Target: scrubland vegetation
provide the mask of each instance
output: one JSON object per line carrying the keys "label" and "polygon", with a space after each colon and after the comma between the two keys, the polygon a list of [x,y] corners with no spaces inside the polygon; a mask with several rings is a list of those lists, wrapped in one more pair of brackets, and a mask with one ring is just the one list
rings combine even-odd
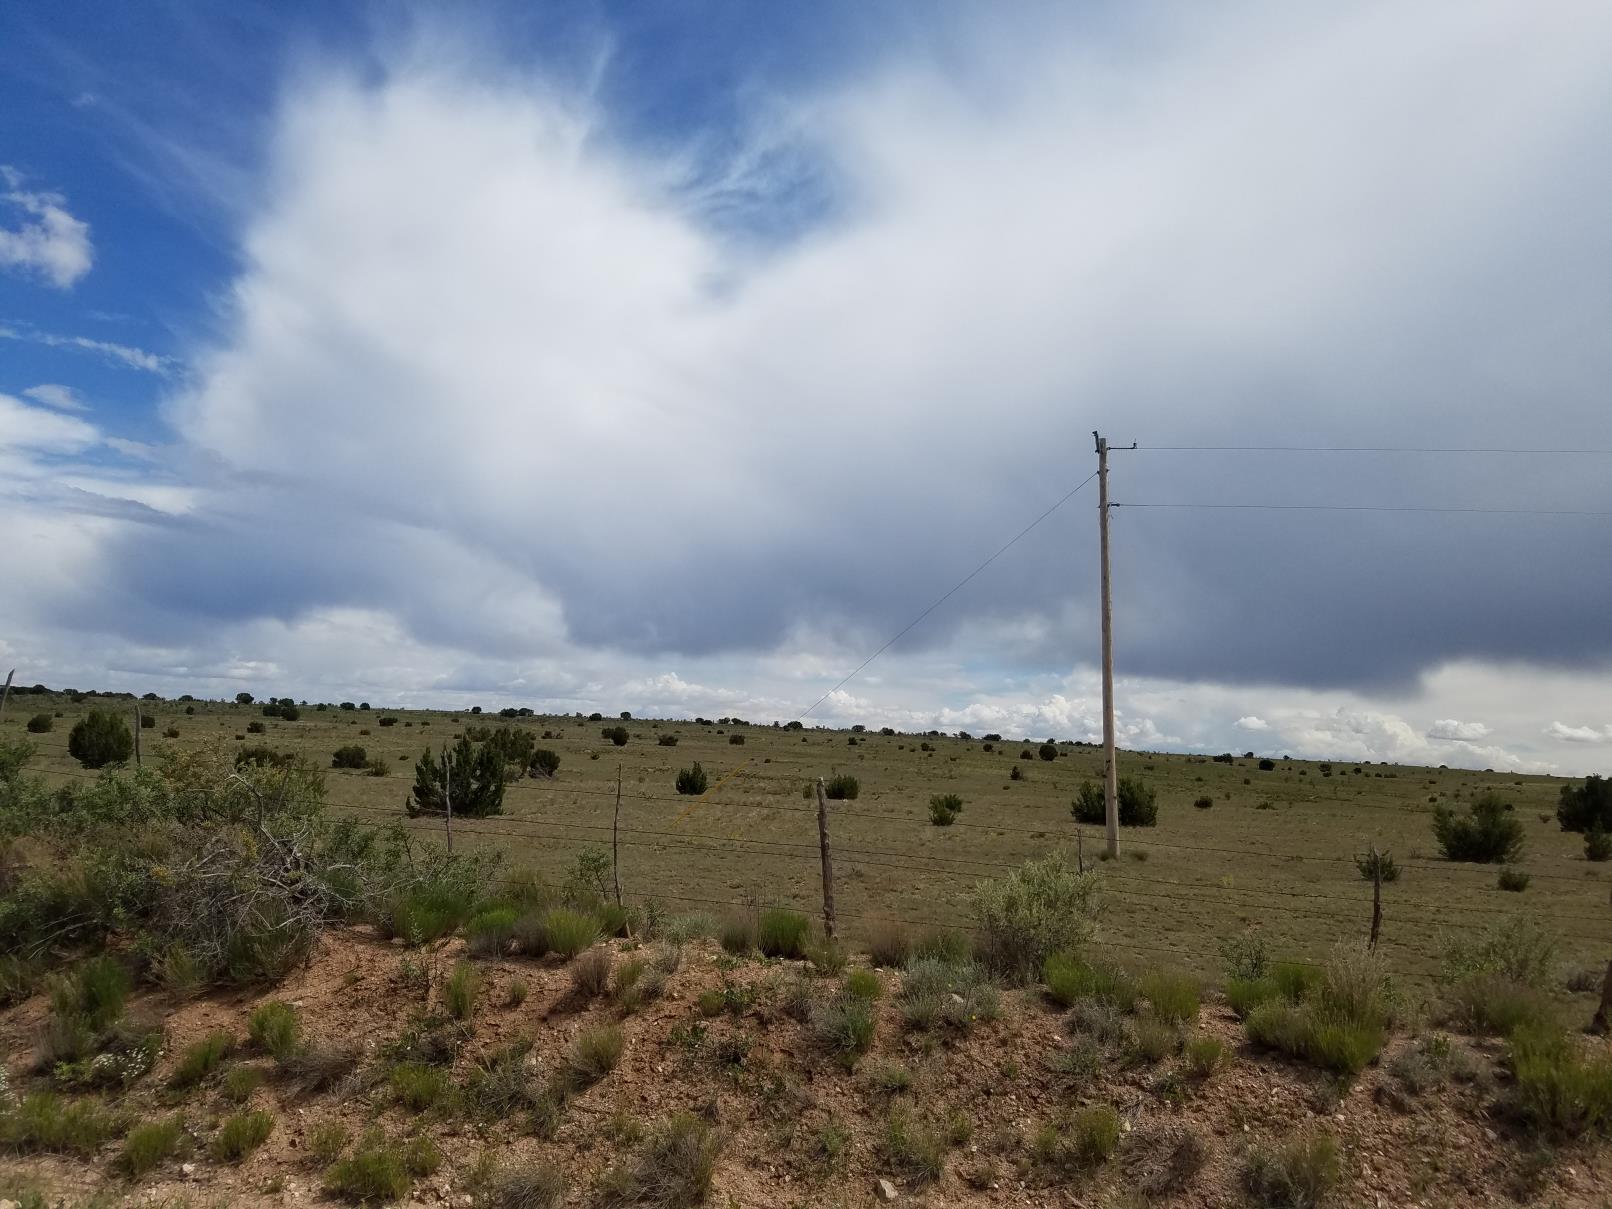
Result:
{"label": "scrubland vegetation", "polygon": [[[448,1191],[486,1206],[866,1203],[885,1179],[902,1195],[959,1203],[1076,1198],[1096,1204],[1504,1203],[1602,1204],[1612,1193],[1600,1156],[1612,1123],[1612,1053],[1583,1031],[1599,977],[1525,893],[1475,926],[1417,933],[1426,954],[1414,977],[1365,945],[1363,921],[1319,952],[1227,910],[1203,923],[1202,953],[1127,942],[1110,921],[1135,911],[1136,862],[1105,863],[1062,844],[954,888],[955,928],[859,917],[838,941],[822,936],[811,914],[750,893],[691,912],[630,880],[621,905],[603,848],[571,845],[557,870],[481,843],[439,843],[448,801],[456,819],[508,817],[511,792],[577,762],[515,720],[441,735],[391,796],[391,820],[331,808],[332,785],[398,753],[330,742],[316,758],[240,758],[230,740],[156,747],[142,767],[48,782],[27,771],[33,753],[10,741],[0,751],[0,1195],[28,1203],[137,1195],[278,1203],[295,1183],[302,1198],[374,1204]],[[1549,842],[1512,803],[1471,795],[1419,824],[1450,862],[1519,864]],[[914,853],[981,816],[979,791],[918,796],[909,815]],[[1195,809],[1196,781],[1174,803],[1138,772],[1127,827],[1158,828],[1227,812]],[[1339,877],[1380,882],[1387,901],[1431,862],[1341,847]],[[1552,827],[1585,840],[1604,833],[1600,782],[1565,787]],[[836,809],[853,810],[877,775],[823,777]],[[275,726],[365,714],[276,703]],[[779,758],[804,736],[785,729],[745,745],[759,759]],[[814,778],[791,777],[791,808],[815,818]],[[1038,777],[1068,757],[1026,746]],[[637,721],[623,749],[678,754],[643,738]],[[902,755],[929,762],[947,748],[929,740]],[[1150,910],[1205,913],[1186,896]],[[675,811],[674,765],[657,789]],[[906,739],[857,733],[860,747]],[[391,734],[422,720],[396,712]]]}

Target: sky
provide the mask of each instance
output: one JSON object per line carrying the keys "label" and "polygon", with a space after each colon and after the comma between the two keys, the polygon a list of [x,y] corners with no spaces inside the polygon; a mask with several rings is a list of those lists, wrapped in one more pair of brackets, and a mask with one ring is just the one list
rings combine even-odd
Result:
{"label": "sky", "polygon": [[25,684],[233,696],[740,717],[846,723],[1093,740],[1101,734],[1095,485],[1083,487],[839,689],[837,682],[1094,471],[1093,429],[1116,445],[1111,473],[1118,724],[1128,747],[1612,773],[1612,156],[1612,7],[1585,2],[1113,4],[935,5],[669,3],[104,5],[65,0],[0,8],[0,659]]}

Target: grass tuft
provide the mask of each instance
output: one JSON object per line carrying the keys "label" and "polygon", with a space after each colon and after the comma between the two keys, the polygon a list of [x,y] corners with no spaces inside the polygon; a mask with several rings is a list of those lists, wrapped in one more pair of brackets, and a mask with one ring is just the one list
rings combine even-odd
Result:
{"label": "grass tuft", "polygon": [[600,1081],[616,1067],[623,1053],[625,1040],[623,1031],[619,1025],[611,1023],[585,1028],[576,1038],[568,1055],[567,1072],[570,1088],[580,1091]]}
{"label": "grass tuft", "polygon": [[760,913],[757,929],[757,946],[765,957],[800,959],[805,957],[810,933],[810,924],[807,917],[799,912],[778,908],[769,908]]}
{"label": "grass tuft", "polygon": [[124,1144],[117,1161],[120,1170],[131,1179],[141,1178],[170,1158],[178,1154],[188,1141],[182,1118],[176,1115],[157,1121],[145,1122],[132,1128],[125,1137]]}
{"label": "grass tuft", "polygon": [[249,1035],[253,1044],[259,1049],[282,1061],[290,1056],[297,1049],[300,1025],[296,1009],[282,1001],[270,1001],[254,1009],[249,1018]]}
{"label": "grass tuft", "polygon": [[481,986],[481,975],[471,963],[461,961],[455,967],[452,973],[443,986],[442,996],[444,1005],[452,1018],[465,1022],[472,1016]]}
{"label": "grass tuft", "polygon": [[692,1114],[680,1112],[654,1131],[631,1160],[608,1171],[601,1182],[602,1201],[606,1209],[628,1206],[645,1206],[649,1209],[691,1209],[704,1203],[709,1194],[722,1142],[710,1125]]}
{"label": "grass tuft", "polygon": [[213,1139],[210,1148],[212,1156],[218,1161],[236,1163],[241,1161],[266,1141],[274,1129],[274,1117],[267,1111],[258,1110],[234,1114],[223,1121]]}
{"label": "grass tuft", "polygon": [[1335,1140],[1323,1134],[1311,1137],[1296,1139],[1274,1148],[1256,1147],[1249,1152],[1244,1169],[1244,1184],[1253,1202],[1268,1209],[1314,1209],[1322,1203],[1339,1182],[1341,1165]]}
{"label": "grass tuft", "polygon": [[218,1029],[185,1049],[169,1081],[172,1087],[185,1088],[194,1086],[208,1077],[234,1052],[236,1040],[232,1033]]}

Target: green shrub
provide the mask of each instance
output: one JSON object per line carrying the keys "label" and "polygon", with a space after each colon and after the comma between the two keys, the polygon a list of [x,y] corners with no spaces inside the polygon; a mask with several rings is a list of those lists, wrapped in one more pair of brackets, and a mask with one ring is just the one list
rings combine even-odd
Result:
{"label": "green shrub", "polygon": [[1473,939],[1454,937],[1445,942],[1441,965],[1441,978],[1447,982],[1456,982],[1474,975],[1493,974],[1526,986],[1542,989],[1552,985],[1560,946],[1559,937],[1533,917],[1522,913],[1515,913],[1486,928]]}
{"label": "green shrub", "polygon": [[476,887],[445,876],[426,880],[397,889],[385,900],[378,921],[383,936],[399,938],[411,946],[419,946],[449,935],[462,926],[472,914]]}
{"label": "green shrub", "polygon": [[1114,1108],[1108,1105],[1096,1105],[1081,1110],[1075,1114],[1070,1123],[1069,1136],[1070,1151],[1076,1162],[1083,1166],[1094,1166],[1106,1161],[1117,1149],[1120,1133],[1120,1119]]}
{"label": "green shrub", "polygon": [[870,960],[874,966],[890,968],[905,966],[912,954],[914,941],[907,926],[897,921],[874,920],[867,933],[867,949]]}
{"label": "green shrub", "polygon": [[675,779],[675,791],[681,795],[699,796],[704,794],[708,787],[708,776],[697,760],[691,767],[679,770]]}
{"label": "green shrub", "polygon": [[758,924],[755,916],[750,911],[730,914],[724,918],[719,926],[718,940],[725,951],[737,955],[747,955],[755,949],[758,939]]}
{"label": "green shrub", "polygon": [[179,1153],[188,1139],[182,1119],[176,1115],[157,1121],[145,1122],[132,1128],[125,1137],[123,1147],[117,1161],[119,1167],[130,1179],[140,1179],[168,1159]]}
{"label": "green shrub", "polygon": [[1586,860],[1590,862],[1604,862],[1612,858],[1612,834],[1602,829],[1598,823],[1585,833],[1584,851]]}
{"label": "green shrub", "polygon": [[962,799],[956,794],[933,795],[929,802],[929,817],[932,824],[939,826],[950,826],[963,809]]}
{"label": "green shrub", "polygon": [[500,956],[509,952],[512,946],[518,913],[514,906],[498,905],[484,908],[473,915],[465,925],[468,951],[477,955]]}
{"label": "green shrub", "polygon": [[484,818],[501,814],[506,784],[507,767],[502,750],[492,742],[475,743],[465,734],[450,747],[444,747],[440,760],[427,748],[416,763],[414,788],[405,806],[410,817],[445,815],[450,804],[455,817]]}
{"label": "green shrub", "polygon": [[1509,864],[1520,858],[1524,842],[1524,829],[1521,822],[1510,816],[1511,805],[1497,795],[1489,793],[1474,799],[1465,815],[1456,815],[1448,806],[1439,806],[1434,810],[1433,828],[1436,839],[1446,858],[1452,861]]}
{"label": "green shrub", "polygon": [[844,979],[843,989],[847,995],[864,1000],[875,1001],[881,996],[882,988],[879,978],[871,969],[857,969],[849,972]]}
{"label": "green shrub", "polygon": [[673,747],[677,745],[679,741],[679,737],[674,734],[663,734],[658,737],[657,742],[659,746],[666,747]]}
{"label": "green shrub", "polygon": [[584,1028],[574,1041],[567,1060],[567,1075],[572,1090],[582,1090],[600,1081],[616,1067],[624,1050],[625,1038],[620,1025],[608,1023]]}
{"label": "green shrub", "polygon": [[1098,1000],[1128,1012],[1133,1008],[1139,992],[1135,984],[1122,969],[1102,963],[1091,963],[1062,951],[1047,955],[1042,967],[1042,978],[1047,987],[1049,997],[1062,1006],[1069,1007],[1082,1000]]}
{"label": "green shrub", "polygon": [[1196,809],[1203,810],[1211,809],[1214,804],[1213,796],[1203,795],[1196,798],[1193,804]]}
{"label": "green shrub", "polygon": [[569,960],[591,947],[599,937],[599,924],[597,918],[592,915],[563,908],[556,908],[543,915],[542,927],[548,949]]}
{"label": "green shrub", "polygon": [[400,1200],[407,1194],[412,1183],[402,1150],[376,1129],[366,1136],[351,1155],[334,1163],[326,1173],[325,1188],[332,1194],[362,1204]]}
{"label": "green shrub", "polygon": [[1362,879],[1370,882],[1379,877],[1383,884],[1398,881],[1401,872],[1389,853],[1372,850],[1365,854],[1356,858],[1356,865]]}
{"label": "green shrub", "polygon": [[911,1028],[925,1030],[940,1027],[965,1032],[978,1022],[995,1019],[999,1012],[999,991],[983,966],[973,962],[952,963],[931,958],[913,958],[905,971],[898,997],[905,1022]]}
{"label": "green shrub", "polygon": [[248,1101],[252,1094],[266,1080],[266,1071],[259,1065],[237,1065],[227,1071],[221,1085],[222,1095],[231,1102],[239,1104]]}
{"label": "green shrub", "polygon": [[1055,744],[1050,741],[1042,744],[1036,751],[1040,759],[1046,762],[1051,762],[1057,759],[1057,749]]}
{"label": "green shrub", "polygon": [[653,1132],[633,1159],[608,1171],[601,1181],[602,1202],[607,1209],[629,1206],[649,1206],[653,1209],[693,1209],[707,1200],[721,1148],[720,1138],[708,1123],[690,1113],[679,1113]]}
{"label": "green shrub", "polygon": [[630,735],[626,727],[620,726],[602,728],[601,737],[609,741],[614,745],[619,747],[624,746],[628,743]]}
{"label": "green shrub", "polygon": [[841,994],[815,1005],[811,1020],[813,1032],[821,1043],[838,1057],[847,1068],[852,1067],[871,1045],[876,1027],[875,1013],[871,1001],[848,994]]}
{"label": "green shrub", "polygon": [[980,955],[993,972],[1021,984],[1034,978],[1050,953],[1075,950],[1091,936],[1097,907],[1097,875],[1077,873],[1059,853],[1039,860],[1029,861],[1005,877],[979,884],[973,895],[972,912],[978,924]]}
{"label": "green shrub", "polygon": [[261,1110],[233,1114],[223,1120],[209,1147],[213,1157],[220,1162],[239,1162],[265,1142],[272,1132],[275,1122],[271,1113]]}
{"label": "green shrub", "polygon": [[533,1047],[529,1040],[522,1039],[500,1047],[477,1061],[466,1086],[466,1097],[470,1106],[487,1119],[508,1119],[519,1111],[536,1107],[541,1094],[528,1060]]}
{"label": "green shrub", "polygon": [[226,1031],[219,1030],[210,1033],[185,1049],[170,1079],[170,1084],[177,1088],[191,1087],[199,1083],[213,1073],[234,1051],[236,1042],[234,1036]]}
{"label": "green shrub", "polygon": [[928,1183],[939,1179],[943,1173],[948,1140],[942,1131],[914,1120],[910,1111],[902,1104],[892,1108],[887,1122],[882,1150],[887,1160],[909,1177],[923,1183]]}
{"label": "green shrub", "polygon": [[396,1100],[413,1112],[423,1112],[444,1101],[450,1089],[447,1075],[440,1068],[416,1062],[404,1062],[392,1067],[388,1080]]}
{"label": "green shrub", "polygon": [[1573,1137],[1605,1130],[1612,1121],[1612,1059],[1601,1053],[1588,1057],[1574,1038],[1557,1028],[1528,1025],[1518,1028],[1510,1041],[1509,1062],[1515,1082],[1513,1107],[1520,1119],[1533,1130],[1547,1135]]}
{"label": "green shrub", "polygon": [[1127,1045],[1128,1055],[1133,1062],[1146,1063],[1157,1063],[1174,1053],[1181,1042],[1180,1030],[1175,1026],[1149,1015],[1142,1015],[1131,1021],[1127,1031]]}
{"label": "green shrub", "polygon": [[1151,1004],[1155,1016],[1160,1020],[1178,1024],[1194,1021],[1197,1017],[1200,1005],[1200,989],[1198,981],[1189,975],[1165,971],[1156,971],[1143,976],[1138,983],[1139,995]]}
{"label": "green shrub", "polygon": [[248,734],[262,734],[266,733],[266,725],[260,721],[250,721],[245,728]]}
{"label": "green shrub", "polygon": [[1255,1204],[1273,1209],[1315,1209],[1323,1203],[1340,1180],[1341,1166],[1336,1143],[1327,1135],[1291,1140],[1278,1148],[1256,1147],[1249,1152],[1243,1172],[1245,1187]]}
{"label": "green shrub", "polygon": [[797,959],[804,958],[810,931],[810,922],[804,914],[780,908],[767,908],[760,913],[757,930],[757,945],[764,956]]}
{"label": "green shrub", "polygon": [[[1157,808],[1156,791],[1138,779],[1121,777],[1117,783],[1118,819],[1120,826],[1157,826]],[[1071,812],[1077,822],[1089,825],[1104,825],[1106,821],[1106,801],[1103,787],[1090,781],[1082,783],[1071,806]]]}
{"label": "green shrub", "polygon": [[452,973],[443,986],[442,998],[448,1013],[456,1020],[467,1021],[473,1013],[481,985],[481,976],[472,964],[462,961],[457,963]]}
{"label": "green shrub", "polygon": [[422,1177],[434,1174],[442,1166],[442,1156],[440,1151],[431,1139],[423,1135],[416,1135],[403,1144],[402,1159],[404,1168],[411,1176]]}
{"label": "green shrub", "polygon": [[591,999],[603,995],[609,987],[613,963],[613,954],[608,947],[597,947],[589,950],[578,957],[571,967],[571,982],[573,994],[582,1000]]}
{"label": "green shrub", "polygon": [[94,769],[126,763],[133,754],[134,744],[131,734],[121,715],[93,709],[73,727],[69,736],[68,753],[85,768]]}
{"label": "green shrub", "polygon": [[859,797],[860,787],[858,779],[850,774],[839,774],[828,779],[825,783],[825,797],[830,800],[855,800]]}
{"label": "green shrub", "polygon": [[1501,869],[1497,879],[1498,888],[1503,891],[1512,892],[1521,892],[1526,890],[1531,880],[1531,875],[1524,871],[1509,866]]}
{"label": "green shrub", "polygon": [[351,1131],[339,1121],[327,1120],[315,1124],[308,1132],[308,1154],[315,1163],[330,1164],[338,1159],[351,1140]]}
{"label": "green shrub", "polygon": [[1223,989],[1229,1007],[1240,1020],[1245,1020],[1254,1009],[1264,1003],[1282,998],[1280,990],[1273,978],[1264,977],[1249,979],[1234,978],[1227,981]]}
{"label": "green shrub", "polygon": [[333,754],[331,767],[339,769],[361,769],[365,767],[368,761],[368,755],[366,749],[359,745],[349,745],[338,748]]}
{"label": "green shrub", "polygon": [[837,940],[825,939],[807,945],[806,956],[815,973],[826,976],[838,976],[846,967],[849,958],[846,949]]}
{"label": "green shrub", "polygon": [[91,1099],[65,1100],[50,1091],[37,1091],[29,1094],[14,1106],[0,1111],[0,1150],[24,1153],[45,1152],[91,1156],[108,1140],[121,1132],[124,1127],[123,1119]]}
{"label": "green shrub", "polygon": [[1554,1026],[1556,1018],[1556,1009],[1549,996],[1539,989],[1510,979],[1499,973],[1479,973],[1470,975],[1451,986],[1446,995],[1446,1008],[1450,1023],[1470,1033],[1484,1035],[1507,1036],[1521,1026]]}
{"label": "green shrub", "polygon": [[253,1044],[279,1061],[289,1057],[298,1047],[300,1025],[296,1009],[283,1001],[270,1001],[253,1010],[249,1018],[249,1035]]}
{"label": "green shrub", "polygon": [[560,756],[555,751],[548,749],[535,749],[532,754],[528,767],[528,774],[534,777],[540,777],[551,779],[556,775],[561,762]]}
{"label": "green shrub", "polygon": [[1218,1039],[1210,1036],[1199,1035],[1189,1040],[1184,1047],[1183,1053],[1186,1069],[1191,1076],[1198,1079],[1206,1079],[1219,1067],[1224,1058],[1225,1050],[1224,1044]]}
{"label": "green shrub", "polygon": [[971,960],[973,953],[972,938],[962,930],[942,928],[929,928],[918,934],[911,943],[911,957],[931,958],[954,964]]}
{"label": "green shrub", "polygon": [[1612,834],[1612,780],[1598,775],[1588,776],[1583,786],[1564,785],[1561,789],[1557,817],[1562,831],[1587,833],[1594,828]]}
{"label": "green shrub", "polygon": [[1363,950],[1340,945],[1326,965],[1321,980],[1301,1003],[1282,995],[1251,1007],[1244,1019],[1246,1033],[1254,1044],[1282,1052],[1342,1076],[1354,1076],[1375,1059],[1385,1043],[1393,1012],[1389,989],[1379,959]]}
{"label": "green shrub", "polygon": [[54,718],[50,712],[42,712],[31,717],[26,724],[26,728],[29,733],[40,734],[49,733],[53,730]]}

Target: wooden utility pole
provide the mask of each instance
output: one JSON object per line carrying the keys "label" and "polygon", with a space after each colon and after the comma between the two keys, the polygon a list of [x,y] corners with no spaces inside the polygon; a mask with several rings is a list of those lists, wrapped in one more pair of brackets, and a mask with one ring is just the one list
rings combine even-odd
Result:
{"label": "wooden utility pole", "polygon": [[612,828],[612,868],[616,906],[622,906],[622,897],[619,870],[619,816],[621,801],[622,779],[621,765],[618,761],[618,773],[615,806]]}
{"label": "wooden utility pole", "polygon": [[1101,607],[1101,639],[1104,759],[1104,789],[1108,856],[1113,859],[1118,856],[1119,826],[1114,707],[1112,633],[1112,609],[1109,538],[1108,440],[1093,431],[1098,456]]}
{"label": "wooden utility pole", "polygon": [[821,862],[824,928],[825,938],[834,940],[836,922],[833,889],[833,875],[829,836],[827,802],[823,779],[818,777],[816,783]]}
{"label": "wooden utility pole", "polygon": [[134,707],[134,752],[137,768],[141,766],[141,735],[142,723],[140,706],[136,703]]}

